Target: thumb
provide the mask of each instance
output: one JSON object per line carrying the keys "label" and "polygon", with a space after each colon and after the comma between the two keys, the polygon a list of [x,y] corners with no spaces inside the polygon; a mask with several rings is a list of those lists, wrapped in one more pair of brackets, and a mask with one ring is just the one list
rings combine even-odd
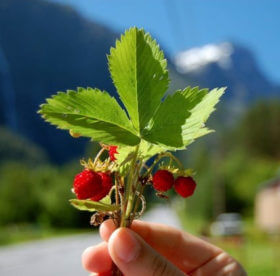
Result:
{"label": "thumb", "polygon": [[144,275],[149,276],[149,275],[158,276],[167,276],[174,275],[179,276],[186,275],[166,259],[160,255],[151,247],[139,236],[131,230],[126,228],[120,228],[115,231],[111,236],[108,242],[109,253],[113,261],[117,265],[124,275],[129,276],[140,276]]}

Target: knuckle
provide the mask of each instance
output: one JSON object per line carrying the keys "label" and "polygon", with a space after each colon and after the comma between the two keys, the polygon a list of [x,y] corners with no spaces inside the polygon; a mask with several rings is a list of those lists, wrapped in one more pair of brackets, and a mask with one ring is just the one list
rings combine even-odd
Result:
{"label": "knuckle", "polygon": [[240,276],[247,276],[247,274],[240,263],[231,256],[229,254],[225,253],[225,257],[227,261],[226,264],[227,262],[225,273],[225,275]]}

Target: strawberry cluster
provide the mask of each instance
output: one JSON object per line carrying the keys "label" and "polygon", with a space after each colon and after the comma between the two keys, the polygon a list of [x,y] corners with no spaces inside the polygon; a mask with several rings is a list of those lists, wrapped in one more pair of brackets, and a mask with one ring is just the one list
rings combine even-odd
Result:
{"label": "strawberry cluster", "polygon": [[175,180],[173,174],[167,170],[158,170],[154,175],[152,180],[154,189],[160,192],[165,192],[172,188],[174,186],[175,191],[181,196],[185,198],[190,196],[193,195],[194,191],[196,187],[196,183],[192,177],[190,176],[178,176]]}
{"label": "strawberry cluster", "polygon": [[[86,167],[84,170],[75,176],[73,185],[73,189],[78,199],[89,199],[95,201],[99,201],[107,195],[108,195],[113,185],[113,183],[110,171],[103,172],[101,171],[95,171],[95,169]],[[175,179],[173,173],[166,169],[160,169],[152,176],[152,182],[154,189],[160,193],[164,193],[174,187],[175,191],[181,196],[185,198],[193,195],[194,191],[196,187],[196,183],[192,177],[188,176],[180,175]],[[116,154],[118,154],[117,146],[108,146],[107,148],[109,156],[110,161],[113,162],[116,160]]]}

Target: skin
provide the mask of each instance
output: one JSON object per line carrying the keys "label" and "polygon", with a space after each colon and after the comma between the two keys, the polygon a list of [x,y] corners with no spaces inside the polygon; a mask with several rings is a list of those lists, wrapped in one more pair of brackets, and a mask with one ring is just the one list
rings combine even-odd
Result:
{"label": "skin", "polygon": [[118,266],[125,276],[179,276],[183,275],[200,276],[206,276],[210,275],[221,276],[246,276],[247,274],[239,263],[229,255],[221,249],[194,236],[169,226],[139,221],[134,221],[130,229],[124,228],[120,228],[116,230],[112,220],[107,220],[100,226],[100,235],[103,240],[99,245],[87,248],[82,255],[82,263],[85,269],[91,272],[95,275],[103,276],[110,275],[112,260]]}

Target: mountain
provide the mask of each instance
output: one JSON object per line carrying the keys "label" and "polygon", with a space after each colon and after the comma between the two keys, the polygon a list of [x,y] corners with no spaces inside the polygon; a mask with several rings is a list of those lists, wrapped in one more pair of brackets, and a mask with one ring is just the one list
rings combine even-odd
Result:
{"label": "mountain", "polygon": [[[68,89],[75,89],[79,86],[86,86],[97,87],[117,95],[109,75],[106,56],[109,52],[110,47],[115,44],[115,39],[120,36],[108,28],[94,22],[85,19],[71,7],[42,0],[0,0],[0,125],[4,126],[14,133],[16,137],[22,136],[44,149],[48,154],[51,161],[62,163],[72,158],[82,157],[88,139],[74,139],[65,131],[58,130],[44,122],[36,112],[45,99],[58,91],[64,91]],[[227,105],[219,105],[220,117],[233,118],[232,114],[239,114],[241,109],[249,103],[261,97],[269,97],[280,92],[279,88],[269,82],[259,68],[252,53],[247,49],[238,45],[227,43],[217,45],[208,45],[183,52],[178,54],[173,61],[168,57],[171,82],[170,91],[190,85],[197,85],[204,87],[228,86],[228,91],[224,98]]]}
{"label": "mountain", "polygon": [[177,71],[185,78],[191,80],[193,84],[211,88],[223,86],[227,86],[228,88],[224,98],[232,103],[243,105],[251,103],[261,98],[276,96],[278,89],[274,84],[269,81],[261,70],[254,56],[250,50],[237,44],[226,42],[218,44],[210,44],[195,48],[190,49],[179,53],[175,56],[174,61]]}
{"label": "mountain", "polygon": [[46,149],[49,153],[53,161],[62,162],[74,156],[83,154],[85,141],[75,140],[64,131],[57,130],[44,122],[37,113],[40,104],[44,102],[45,98],[59,91],[64,91],[68,89],[75,89],[79,86],[90,86],[114,92],[114,88],[110,79],[107,67],[106,55],[117,37],[115,33],[101,25],[85,20],[74,10],[69,7],[38,0],[0,0],[0,125],[3,125],[24,136]]}

